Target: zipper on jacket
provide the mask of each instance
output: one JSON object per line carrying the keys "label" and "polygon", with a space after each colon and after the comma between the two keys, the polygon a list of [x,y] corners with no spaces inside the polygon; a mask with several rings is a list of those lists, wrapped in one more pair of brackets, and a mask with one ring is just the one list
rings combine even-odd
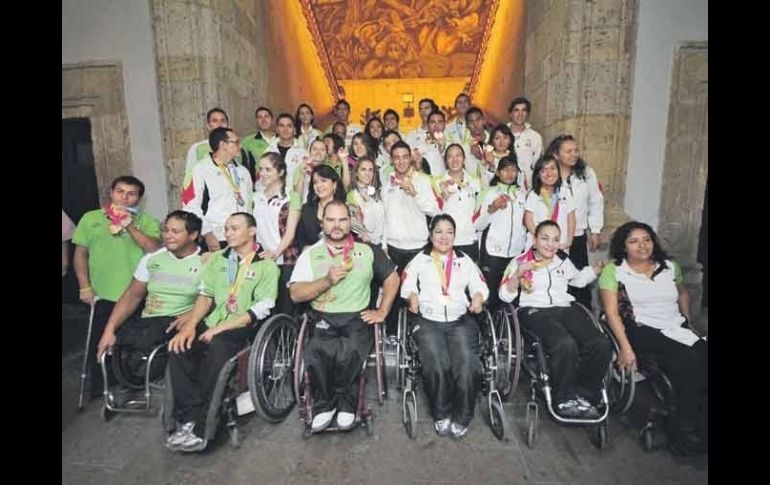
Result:
{"label": "zipper on jacket", "polygon": [[549,298],[549,304],[553,306],[553,299],[550,293],[550,291],[552,284],[551,271],[549,268],[547,271],[549,279],[549,281],[547,289],[547,294]]}
{"label": "zipper on jacket", "polygon": [[[515,209],[514,211],[513,201],[510,201],[511,216],[510,221],[509,231],[509,235],[508,242],[509,240],[508,249],[506,253],[506,257],[509,257],[511,251],[512,239],[514,221],[514,217]],[[507,192],[509,193],[512,186],[508,186]]]}

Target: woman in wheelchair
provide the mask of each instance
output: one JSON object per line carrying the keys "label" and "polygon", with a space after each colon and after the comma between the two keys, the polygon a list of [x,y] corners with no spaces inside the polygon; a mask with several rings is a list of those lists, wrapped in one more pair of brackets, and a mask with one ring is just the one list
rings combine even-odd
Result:
{"label": "woman in wheelchair", "polygon": [[228,360],[247,345],[247,341],[255,332],[256,323],[268,316],[275,304],[280,271],[273,259],[263,259],[258,256],[259,248],[256,244],[256,223],[252,214],[237,212],[227,218],[225,225],[225,236],[229,247],[212,254],[202,270],[200,292],[191,311],[178,325],[179,331],[170,341],[168,367],[174,399],[173,414],[176,421],[184,424],[167,438],[166,447],[176,451],[195,452],[204,450],[208,443],[205,437],[206,415],[221,369]]}
{"label": "woman in wheelchair", "polygon": [[707,446],[708,392],[708,343],[686,326],[690,319],[688,291],[684,285],[681,267],[667,257],[653,229],[647,224],[632,221],[620,226],[613,235],[610,245],[610,255],[613,261],[604,268],[599,283],[601,297],[608,323],[619,344],[618,365],[634,370],[637,359],[636,353],[654,354],[658,364],[670,379],[677,398],[677,405],[666,421],[669,447],[674,453],[693,454],[704,451]]}
{"label": "woman in wheelchair", "polygon": [[[425,250],[415,256],[404,270],[401,297],[407,300],[409,311],[415,313],[412,337],[417,345],[424,383],[434,421],[434,428],[440,436],[450,435],[456,439],[464,436],[474,413],[476,390],[480,370],[478,324],[468,312],[479,314],[489,293],[480,271],[474,262],[464,253],[454,251],[455,222],[450,215],[442,214],[433,218],[430,225],[430,239]],[[472,295],[470,303],[466,291]]]}
{"label": "woman in wheelchair", "polygon": [[602,379],[606,374],[611,356],[610,342],[595,326],[586,312],[572,305],[575,299],[568,292],[568,285],[584,287],[594,281],[601,270],[601,264],[586,267],[578,271],[565,253],[559,250],[560,230],[556,222],[547,219],[536,226],[534,246],[522,255],[513,259],[506,270],[500,285],[499,296],[501,300],[510,303],[519,295],[518,315],[522,325],[541,340],[548,359],[549,375],[554,387],[555,411],[564,418],[581,419],[597,419],[600,415],[596,407],[600,399]]}

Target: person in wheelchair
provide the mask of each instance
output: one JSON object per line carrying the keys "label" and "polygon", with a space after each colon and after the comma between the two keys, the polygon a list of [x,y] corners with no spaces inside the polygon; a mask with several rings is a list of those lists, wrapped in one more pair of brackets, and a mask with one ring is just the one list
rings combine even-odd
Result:
{"label": "person in wheelchair", "polygon": [[635,370],[637,359],[636,352],[643,354],[654,354],[658,364],[671,380],[678,402],[666,423],[669,446],[672,452],[680,454],[697,454],[706,450],[708,437],[708,345],[705,339],[701,338],[686,325],[690,322],[689,295],[684,283],[681,267],[666,255],[653,229],[647,224],[633,221],[620,226],[613,235],[609,251],[612,262],[604,268],[599,281],[600,295],[609,325],[619,344],[618,366]]}
{"label": "person in wheelchair", "polygon": [[273,259],[263,259],[258,256],[260,249],[255,241],[256,223],[252,214],[237,211],[227,218],[224,229],[228,247],[213,253],[202,269],[200,291],[192,310],[177,321],[178,332],[169,342],[169,371],[174,399],[173,415],[177,421],[184,424],[167,438],[166,447],[176,451],[195,452],[204,450],[208,441],[204,438],[206,414],[220,371],[227,360],[247,345],[248,338],[254,335],[258,323],[268,316],[275,304],[280,271]]}
{"label": "person in wheelchair", "polygon": [[536,226],[534,246],[521,256],[514,258],[506,269],[500,285],[499,296],[502,301],[510,303],[519,296],[518,314],[522,325],[540,339],[548,359],[549,374],[554,387],[555,411],[564,418],[581,419],[597,419],[600,415],[596,407],[600,399],[602,380],[606,374],[611,357],[611,343],[595,326],[586,312],[571,305],[576,299],[568,293],[568,285],[584,287],[594,281],[602,269],[602,265],[588,266],[578,271],[565,252],[559,250],[560,228],[556,222],[547,219]]}
{"label": "person in wheelchair", "polygon": [[[165,340],[169,332],[189,314],[195,301],[200,280],[201,259],[197,240],[200,234],[202,223],[201,219],[189,212],[177,210],[168,214],[162,228],[162,236],[165,247],[144,256],[139,262],[130,285],[123,293],[113,308],[97,347],[96,357],[98,362],[106,352],[111,352],[115,345],[127,345],[139,351],[148,353]],[[141,302],[146,299],[140,318],[135,312]]]}
{"label": "person in wheelchair", "polygon": [[[397,294],[399,281],[395,266],[380,248],[366,243],[355,242],[350,231],[350,211],[344,202],[333,200],[323,208],[322,239],[305,249],[298,260],[289,282],[291,299],[296,303],[311,302],[312,314],[311,336],[304,353],[305,366],[310,375],[313,403],[311,432],[319,432],[328,427],[336,415],[336,427],[341,430],[351,429],[355,424],[355,412],[357,401],[356,384],[370,347],[371,332],[368,325],[384,321]],[[380,306],[373,310],[367,310],[370,300],[371,282],[374,277],[382,285],[383,294]]]}
{"label": "person in wheelchair", "polygon": [[[434,217],[430,225],[430,239],[424,250],[416,255],[404,270],[401,297],[408,301],[408,311],[418,315],[413,316],[412,336],[417,346],[425,387],[434,421],[434,428],[438,435],[460,438],[467,433],[467,428],[474,415],[476,391],[480,370],[478,324],[469,313],[480,314],[489,291],[478,267],[465,253],[454,251],[455,222],[451,216],[442,214]],[[472,296],[469,302],[466,291]]]}

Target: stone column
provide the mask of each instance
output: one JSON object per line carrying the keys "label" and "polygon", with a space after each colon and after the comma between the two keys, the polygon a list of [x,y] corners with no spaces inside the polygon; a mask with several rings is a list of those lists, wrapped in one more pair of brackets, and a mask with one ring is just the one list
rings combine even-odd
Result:
{"label": "stone column", "polygon": [[674,57],[667,134],[667,142],[663,176],[658,233],[664,246],[673,258],[681,264],[685,277],[685,283],[690,291],[692,317],[700,313],[702,286],[702,265],[697,262],[698,248],[708,171],[708,44],[704,42],[688,42],[679,46]]}
{"label": "stone column", "polygon": [[577,139],[583,156],[597,173],[605,194],[605,227],[602,238],[606,241],[616,227],[627,219],[623,211],[623,206],[628,152],[631,91],[637,5],[636,0],[529,0],[527,4],[527,26],[525,64],[525,92],[533,103],[532,124],[542,135],[545,146],[557,135],[565,133],[573,134]]}
{"label": "stone column", "polygon": [[165,169],[167,173],[169,209],[180,207],[180,191],[184,173],[186,152],[190,145],[207,137],[204,114],[212,107],[219,106],[229,113],[231,126],[242,136],[255,129],[253,112],[260,102],[267,83],[264,48],[265,44],[261,36],[264,29],[261,3],[256,1],[180,0],[151,0],[151,12],[155,40]]}

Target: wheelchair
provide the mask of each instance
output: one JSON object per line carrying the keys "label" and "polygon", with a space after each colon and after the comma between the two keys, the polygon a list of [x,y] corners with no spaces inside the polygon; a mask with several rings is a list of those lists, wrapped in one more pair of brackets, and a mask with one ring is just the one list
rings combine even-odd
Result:
{"label": "wheelchair", "polygon": [[[104,384],[101,416],[107,422],[118,413],[151,413],[153,409],[152,391],[163,391],[164,387],[160,380],[164,375],[167,359],[167,349],[168,335],[164,332],[173,318],[165,317],[137,319],[129,320],[117,333],[116,343],[112,350],[103,354],[99,361]],[[122,390],[116,389],[109,385],[108,366]],[[122,389],[133,395],[142,390],[141,397],[132,396],[124,398]]]}
{"label": "wheelchair", "polygon": [[[502,312],[512,323],[511,328],[515,334],[521,334],[515,340],[521,339],[522,345],[520,355],[520,364],[530,381],[530,396],[526,409],[527,432],[526,441],[528,447],[534,448],[537,438],[539,423],[539,416],[538,391],[543,394],[548,412],[557,422],[568,424],[585,425],[596,425],[596,443],[600,449],[604,449],[608,444],[609,435],[608,430],[608,416],[610,409],[610,401],[607,388],[608,377],[603,378],[601,394],[600,416],[594,419],[572,418],[566,418],[559,415],[554,411],[551,387],[548,372],[547,358],[541,341],[535,334],[523,327],[520,323],[517,307],[510,303],[506,303]],[[608,332],[604,328],[590,312],[581,304],[573,301],[573,306],[586,313],[599,331],[606,336]],[[617,343],[610,337],[613,356],[617,356],[618,350]],[[614,357],[608,367],[608,374],[613,366]],[[516,385],[511,384],[515,391]]]}
{"label": "wheelchair", "polygon": [[[641,422],[638,433],[640,443],[644,451],[651,452],[656,448],[657,436],[663,425],[664,420],[672,414],[677,404],[676,393],[669,376],[660,368],[657,355],[653,352],[636,353],[637,363],[636,370],[623,369],[619,370],[616,364],[619,345],[606,319],[606,315],[602,314],[598,320],[613,343],[613,357],[608,376],[608,391],[611,411],[624,417],[626,422],[632,425]],[[628,326],[637,324],[625,313],[621,313],[624,329]],[[698,331],[687,321],[683,325],[699,335]],[[626,302],[626,309],[630,309],[630,302]],[[636,412],[632,413],[632,406]]]}
{"label": "wheelchair", "polygon": [[[479,336],[482,384],[480,389],[487,397],[487,408],[489,424],[493,434],[498,440],[507,440],[506,433],[509,429],[508,422],[502,403],[501,389],[511,389],[510,380],[512,356],[511,328],[502,322],[502,329],[498,327],[488,310],[484,309],[480,315],[475,316],[479,326]],[[421,367],[416,343],[412,336],[413,325],[409,317],[409,310],[404,306],[399,310],[396,340],[396,387],[402,394],[402,422],[409,438],[416,439],[417,407],[417,398],[416,391],[421,378]],[[497,336],[503,335],[502,339]]]}
{"label": "wheelchair", "polygon": [[[374,357],[375,374],[378,404],[382,405],[386,396],[384,369],[384,330],[380,323],[372,325],[374,331],[373,356],[370,351],[369,358],[363,363],[358,385],[358,394],[355,422],[355,426],[364,426],[369,437],[373,435],[373,422],[374,414],[371,408],[366,402],[365,396],[367,367],[371,366],[371,357]],[[305,314],[298,338],[295,355],[294,378],[294,387],[296,400],[300,404],[299,413],[304,429],[303,437],[307,438],[313,434],[311,427],[313,421],[311,384],[309,372],[306,371],[302,355],[310,336],[310,314]],[[336,424],[328,426],[324,431],[338,431]]]}
{"label": "wheelchair", "polygon": [[[243,438],[241,426],[244,416],[255,411],[249,389],[248,378],[249,356],[252,349],[253,337],[247,339],[247,344],[232,357],[225,362],[218,375],[214,391],[207,410],[206,425],[203,438],[210,442],[214,440],[222,426],[227,430],[229,443],[233,448],[237,448],[242,444]],[[173,416],[174,402],[173,390],[169,366],[165,366],[165,387],[164,398],[160,413],[162,426],[167,434],[172,434],[180,424]],[[262,323],[260,329],[268,324],[270,320],[283,316],[277,314]]]}

